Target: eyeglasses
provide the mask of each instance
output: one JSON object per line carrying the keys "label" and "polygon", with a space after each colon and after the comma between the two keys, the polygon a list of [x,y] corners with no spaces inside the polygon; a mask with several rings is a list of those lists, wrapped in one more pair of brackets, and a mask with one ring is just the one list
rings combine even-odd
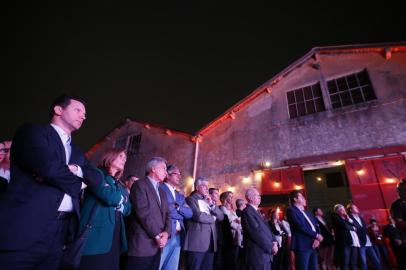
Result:
{"label": "eyeglasses", "polygon": [[9,153],[10,149],[11,148],[2,148],[1,150],[0,148],[0,153],[7,154],[5,153]]}
{"label": "eyeglasses", "polygon": [[174,173],[169,173],[169,175],[177,175],[181,176],[181,173],[173,172]]}

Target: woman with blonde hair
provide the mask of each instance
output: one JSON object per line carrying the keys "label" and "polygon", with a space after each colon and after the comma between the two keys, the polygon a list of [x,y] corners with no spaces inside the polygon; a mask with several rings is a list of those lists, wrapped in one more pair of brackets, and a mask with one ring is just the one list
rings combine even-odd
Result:
{"label": "woman with blonde hair", "polygon": [[131,205],[128,199],[128,193],[119,180],[123,173],[127,158],[125,151],[117,149],[108,149],[103,156],[98,166],[99,170],[102,175],[102,179],[97,187],[91,187],[86,190],[84,203],[81,212],[81,217],[80,226],[82,230],[85,227],[89,220],[93,207],[96,207],[95,213],[91,222],[92,227],[88,236],[82,257],[80,269],[108,269],[110,270],[119,269],[120,253],[127,251],[127,244],[123,216],[129,215],[131,210]]}

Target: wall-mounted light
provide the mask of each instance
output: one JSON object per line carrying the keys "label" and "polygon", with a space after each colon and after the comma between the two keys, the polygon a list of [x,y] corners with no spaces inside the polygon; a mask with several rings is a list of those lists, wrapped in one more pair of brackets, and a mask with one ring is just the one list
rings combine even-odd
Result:
{"label": "wall-mounted light", "polygon": [[249,177],[243,177],[242,179],[242,183],[246,184],[250,184],[251,182],[251,178]]}
{"label": "wall-mounted light", "polygon": [[316,179],[319,183],[320,182],[322,181],[322,177],[316,177]]}
{"label": "wall-mounted light", "polygon": [[296,190],[302,190],[303,188],[303,186],[301,185],[296,185],[295,183],[294,188]]}
{"label": "wall-mounted light", "polygon": [[236,188],[232,186],[230,186],[226,189],[229,191],[234,193]]}
{"label": "wall-mounted light", "polygon": [[397,182],[396,179],[392,178],[386,178],[385,181],[385,183],[396,183]]}
{"label": "wall-mounted light", "polygon": [[255,172],[254,176],[256,181],[258,181],[262,180],[263,174],[265,173],[261,172]]}
{"label": "wall-mounted light", "polygon": [[260,167],[265,169],[269,169],[271,166],[272,165],[270,161],[264,161],[260,163]]}
{"label": "wall-mounted light", "polygon": [[344,161],[340,160],[338,160],[333,163],[335,166],[340,166],[344,164]]}
{"label": "wall-mounted light", "polygon": [[365,170],[363,169],[359,169],[361,170],[356,170],[356,174],[360,176],[365,174]]}
{"label": "wall-mounted light", "polygon": [[276,181],[273,183],[274,188],[280,188],[281,187],[281,183]]}

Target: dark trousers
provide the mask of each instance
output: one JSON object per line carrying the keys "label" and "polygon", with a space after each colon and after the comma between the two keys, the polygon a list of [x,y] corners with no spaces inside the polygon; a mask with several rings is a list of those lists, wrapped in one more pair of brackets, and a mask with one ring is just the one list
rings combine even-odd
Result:
{"label": "dark trousers", "polygon": [[161,252],[159,250],[155,255],[146,257],[142,257],[128,256],[126,267],[127,270],[159,270]]}
{"label": "dark trousers", "polygon": [[213,263],[214,253],[210,251],[204,252],[199,252],[187,251],[186,254],[186,269],[189,270],[212,270],[213,268]]}
{"label": "dark trousers", "polygon": [[370,262],[375,270],[381,270],[381,264],[379,256],[380,255],[376,253],[372,246],[366,247],[366,246],[359,248],[359,255],[361,267],[361,270],[368,270],[367,261],[368,258]]}
{"label": "dark trousers", "polygon": [[295,250],[294,252],[295,256],[295,262],[296,270],[317,270],[317,255],[316,250],[312,249],[308,250],[300,251]]}
{"label": "dark trousers", "polygon": [[337,251],[338,256],[339,254],[338,263],[339,265],[341,270],[347,270],[349,269],[354,270],[358,269],[357,266],[359,248],[355,247],[351,247],[345,246],[347,247],[336,247]]}
{"label": "dark trousers", "polygon": [[[71,216],[53,220],[45,230],[43,234],[31,247],[26,250],[14,251],[0,251],[0,269],[5,270],[31,270],[35,269],[40,270],[44,269],[49,270],[54,270],[58,269],[63,247],[67,238],[68,230]],[[27,224],[27,230],[29,230],[29,224]]]}

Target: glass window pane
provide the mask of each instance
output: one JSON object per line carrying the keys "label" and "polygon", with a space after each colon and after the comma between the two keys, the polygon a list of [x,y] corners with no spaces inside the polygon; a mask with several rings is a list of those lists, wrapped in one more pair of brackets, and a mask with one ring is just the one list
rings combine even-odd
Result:
{"label": "glass window pane", "polygon": [[348,89],[347,83],[345,78],[340,78],[338,79],[337,80],[338,90],[341,91],[349,90]]}
{"label": "glass window pane", "polygon": [[330,80],[332,81],[328,81],[327,84],[328,89],[330,94],[336,93],[337,92],[337,88],[335,80]]}
{"label": "glass window pane", "polygon": [[349,86],[349,88],[354,88],[358,87],[358,83],[357,79],[355,75],[351,75],[347,77],[347,81]]}
{"label": "glass window pane", "polygon": [[309,100],[311,101],[306,101],[306,106],[307,114],[311,114],[316,112],[313,100]]}
{"label": "glass window pane", "polygon": [[362,103],[364,101],[362,96],[361,91],[360,89],[356,89],[351,91],[351,94],[354,104]]}
{"label": "glass window pane", "polygon": [[329,98],[331,98],[332,107],[334,108],[338,108],[342,106],[341,103],[340,99],[338,95],[338,94],[334,95],[333,95]]}
{"label": "glass window pane", "polygon": [[289,104],[295,103],[295,100],[294,91],[289,91],[291,92],[287,92],[288,105]]}
{"label": "glass window pane", "polygon": [[312,86],[313,93],[313,97],[316,98],[316,97],[320,97],[322,96],[321,91],[320,84],[318,83]]}
{"label": "glass window pane", "polygon": [[351,97],[350,96],[349,92],[342,92],[339,94],[343,105],[344,106],[352,105]]}
{"label": "glass window pane", "polygon": [[358,80],[359,78],[360,85],[365,85],[370,84],[370,81],[367,73],[366,70],[363,71],[357,74]]}
{"label": "glass window pane", "polygon": [[326,111],[325,110],[325,108],[324,103],[322,98],[318,98],[314,100],[316,112]]}
{"label": "glass window pane", "polygon": [[294,118],[297,117],[296,105],[294,103],[293,105],[289,105],[289,114],[290,118]]}
{"label": "glass window pane", "polygon": [[313,98],[312,91],[310,86],[309,86],[307,87],[306,87],[303,89],[304,91],[305,100],[311,100]]}
{"label": "glass window pane", "polygon": [[306,114],[306,112],[304,102],[300,102],[298,103],[297,104],[298,116],[302,116]]}
{"label": "glass window pane", "polygon": [[294,91],[295,93],[296,102],[304,101],[304,98],[302,89],[299,89]]}
{"label": "glass window pane", "polygon": [[374,92],[372,87],[369,85],[362,88],[362,90],[364,95],[365,101],[373,100],[376,99],[376,96]]}

